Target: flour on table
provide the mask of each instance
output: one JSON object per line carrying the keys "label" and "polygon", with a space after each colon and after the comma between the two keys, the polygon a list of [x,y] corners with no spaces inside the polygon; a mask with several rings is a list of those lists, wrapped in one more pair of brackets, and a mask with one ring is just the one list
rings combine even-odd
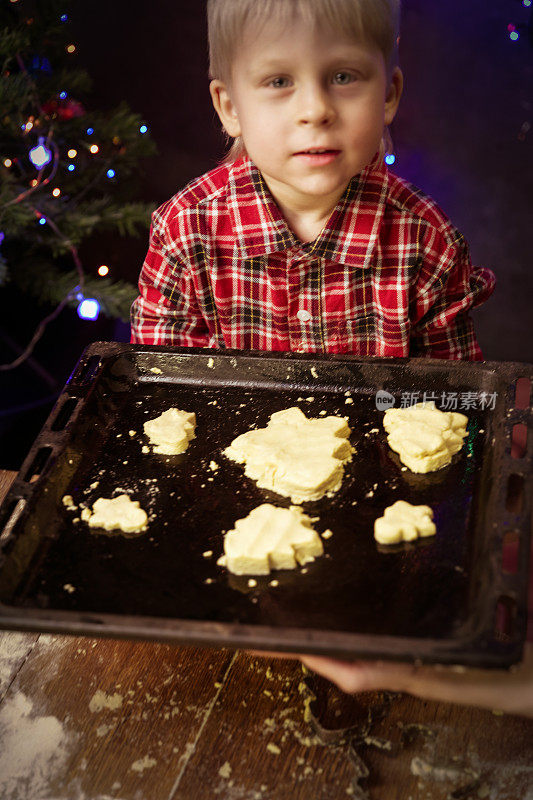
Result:
{"label": "flour on table", "polygon": [[123,697],[120,693],[107,694],[102,690],[97,690],[89,702],[89,710],[94,713],[104,710],[104,709],[115,710],[121,707],[123,702]]}
{"label": "flour on table", "polygon": [[0,632],[0,695],[3,695],[8,688],[16,673],[17,669],[34,647],[35,641],[35,636],[25,633]]}
{"label": "flour on table", "polygon": [[466,428],[469,419],[464,415],[456,412],[444,412],[437,409],[434,402],[419,403],[407,408],[390,408],[384,414],[383,425],[388,435],[388,442],[391,448],[398,453],[401,461],[412,471],[418,473],[426,473],[437,470],[449,464],[453,455],[461,450],[467,435]]}
{"label": "flour on table", "polygon": [[132,501],[128,495],[122,494],[113,499],[99,498],[94,503],[92,509],[84,508],[81,513],[81,519],[88,523],[89,527],[94,528],[100,527],[107,531],[114,530],[120,530],[126,533],[140,533],[147,529],[148,516],[140,506],[139,501]]}
{"label": "flour on table", "polygon": [[170,408],[157,417],[144,423],[144,430],[154,448],[154,452],[167,455],[174,455],[184,452],[188,447],[189,441],[195,437],[196,418],[195,413],[181,410],[174,408]]}
{"label": "flour on table", "polygon": [[318,419],[308,419],[297,406],[272,414],[266,428],[249,431],[237,437],[223,452],[230,459],[245,465],[245,474],[256,481],[258,486],[291,498],[292,503],[317,500],[326,494],[337,491],[341,487],[345,463],[350,460],[354,451],[348,440],[351,431],[344,417],[329,416]]}
{"label": "flour on table", "polygon": [[130,770],[141,773],[146,769],[150,769],[157,764],[157,760],[152,758],[148,756],[144,756],[143,758],[136,761],[130,766]]}
{"label": "flour on table", "polygon": [[423,505],[415,506],[405,501],[400,500],[385,509],[384,515],[376,520],[374,526],[374,537],[379,544],[393,544],[405,541],[412,541],[422,537],[432,536],[436,534],[436,527],[433,521],[433,512],[430,506]]}
{"label": "flour on table", "polygon": [[70,756],[70,746],[74,744],[74,737],[69,736],[60,721],[54,716],[38,716],[35,712],[31,700],[20,691],[5,700],[0,708],[0,797],[4,800],[19,800],[19,798],[42,798],[49,797],[50,783],[64,773]]}
{"label": "flour on table", "polygon": [[312,526],[312,521],[299,506],[292,506],[288,509],[276,507],[270,504],[262,504],[251,511],[248,516],[236,521],[234,529],[227,532],[224,538],[224,554],[217,563],[236,575],[268,575],[272,569],[291,569],[312,561],[323,554],[323,546],[319,536]]}

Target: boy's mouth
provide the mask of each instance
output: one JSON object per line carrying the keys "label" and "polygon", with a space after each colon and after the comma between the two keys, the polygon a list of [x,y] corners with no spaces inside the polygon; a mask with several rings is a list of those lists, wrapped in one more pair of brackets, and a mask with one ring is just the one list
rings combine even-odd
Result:
{"label": "boy's mouth", "polygon": [[341,151],[337,150],[324,148],[310,148],[310,149],[299,151],[293,155],[316,155],[333,154],[337,154]]}
{"label": "boy's mouth", "polygon": [[339,150],[323,148],[309,148],[311,149],[296,152],[294,155],[304,160],[308,164],[319,166],[326,165],[334,161],[341,151]]}

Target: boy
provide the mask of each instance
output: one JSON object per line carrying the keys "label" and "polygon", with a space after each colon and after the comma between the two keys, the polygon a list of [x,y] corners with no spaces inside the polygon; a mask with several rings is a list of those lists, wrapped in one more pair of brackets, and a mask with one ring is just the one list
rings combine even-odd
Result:
{"label": "boy", "polygon": [[[139,280],[140,295],[132,306],[132,343],[391,356],[425,356],[460,359],[482,359],[468,312],[491,296],[495,281],[491,271],[472,268],[465,240],[431,199],[387,171],[383,161],[388,126],[395,117],[404,81],[396,62],[400,0],[208,0],[211,90],[214,106],[233,145],[222,165],[189,184],[154,213],[149,250]],[[533,714],[533,653],[529,648],[521,670],[512,678],[478,674],[462,679],[450,671],[414,670],[411,665],[347,664],[309,656],[301,659],[349,692],[383,688],[493,707],[497,695],[500,706],[514,712],[528,696],[521,713]]]}
{"label": "boy", "polygon": [[150,344],[334,353],[392,357],[417,356],[462,359],[482,359],[468,312],[491,296],[495,279],[490,271],[471,267],[466,241],[431,199],[387,171],[384,161],[384,138],[399,104],[404,79],[396,62],[400,0],[208,0],[211,95],[222,125],[234,144],[222,165],[192,182],[154,213],[149,249],[139,280],[140,295],[132,306],[132,342]]}

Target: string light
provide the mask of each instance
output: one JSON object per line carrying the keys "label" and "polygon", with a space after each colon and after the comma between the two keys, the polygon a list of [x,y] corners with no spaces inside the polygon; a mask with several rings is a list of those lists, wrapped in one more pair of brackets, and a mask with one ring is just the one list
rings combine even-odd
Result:
{"label": "string light", "polygon": [[385,156],[384,160],[387,165],[392,165],[395,163],[396,159],[395,155],[388,152]]}
{"label": "string light", "polygon": [[73,149],[69,149],[67,153],[68,157],[72,159],[76,157],[77,155],[77,150],[72,148]]}
{"label": "string light", "polygon": [[61,23],[62,22],[66,22],[68,19],[68,18],[67,14],[62,14],[60,18]]}
{"label": "string light", "polygon": [[82,299],[77,308],[78,316],[82,319],[95,321],[99,314],[100,309],[100,305],[96,299],[87,299]]}
{"label": "string light", "polygon": [[532,3],[532,0],[523,0],[523,6],[527,8],[531,7]]}
{"label": "string light", "polygon": [[59,98],[63,100],[67,98],[67,92],[65,91],[61,91],[59,94]]}
{"label": "string light", "polygon": [[43,216],[41,216],[38,221],[40,225],[45,225],[47,221],[45,217]]}
{"label": "string light", "polygon": [[102,277],[106,276],[109,273],[109,269],[107,265],[101,265],[98,269],[98,274]]}
{"label": "string light", "polygon": [[143,125],[140,126],[139,130],[141,134],[145,134],[148,130],[147,126],[143,124]]}
{"label": "string light", "polygon": [[66,49],[67,53],[71,54],[75,52],[76,48],[77,47],[73,44],[71,44],[66,47]]}
{"label": "string light", "polygon": [[11,159],[7,158],[6,158],[3,163],[6,168],[8,168],[12,166],[12,162]]}
{"label": "string light", "polygon": [[90,127],[86,130],[87,135],[92,135],[94,133],[94,129]]}
{"label": "string light", "polygon": [[512,23],[508,25],[509,38],[513,41],[517,41],[520,37],[520,35],[515,26]]}
{"label": "string light", "polygon": [[61,193],[61,190],[57,187],[53,189],[52,194],[54,197],[58,197]]}
{"label": "string light", "polygon": [[74,164],[69,164],[67,169],[69,170],[67,171],[73,172],[76,168]]}
{"label": "string light", "polygon": [[109,169],[106,174],[109,179],[111,179],[115,177],[115,170],[111,169]]}
{"label": "string light", "polygon": [[31,149],[29,155],[30,160],[35,167],[39,170],[46,166],[52,159],[52,151],[44,145],[44,137],[39,137],[38,145]]}
{"label": "string light", "polygon": [[38,182],[37,179],[32,179],[31,184],[30,182],[31,187],[33,187],[37,186]]}
{"label": "string light", "polygon": [[92,154],[95,154],[99,152],[99,148],[98,145],[94,144],[95,145],[91,145],[89,149]]}
{"label": "string light", "polygon": [[31,130],[35,124],[30,120],[29,119],[25,126],[25,131],[27,132]]}

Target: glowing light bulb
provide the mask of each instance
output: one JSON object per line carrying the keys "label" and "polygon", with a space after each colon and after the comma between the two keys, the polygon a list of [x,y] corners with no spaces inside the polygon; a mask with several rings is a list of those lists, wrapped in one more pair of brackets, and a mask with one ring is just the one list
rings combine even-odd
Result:
{"label": "glowing light bulb", "polygon": [[71,44],[66,47],[66,49],[67,53],[71,54],[75,52],[76,48],[74,44]]}
{"label": "glowing light bulb", "polygon": [[61,91],[59,94],[59,98],[63,100],[67,98],[67,92],[65,91]]}
{"label": "glowing light bulb", "polygon": [[41,216],[39,220],[39,224],[41,225],[45,225],[47,221],[45,217],[43,216]]}
{"label": "glowing light bulb", "polygon": [[73,149],[69,149],[67,153],[68,157],[72,159],[76,157],[77,155],[77,150],[72,148]]}
{"label": "glowing light bulb", "polygon": [[96,320],[99,314],[100,309],[100,305],[96,299],[82,299],[77,308],[78,315],[81,319],[92,320]]}
{"label": "glowing light bulb", "polygon": [[12,162],[11,159],[7,158],[6,158],[3,163],[6,168],[8,168],[12,166]]}
{"label": "glowing light bulb", "polygon": [[106,175],[107,173],[107,177],[111,179],[115,177],[115,170],[111,169],[108,169]]}
{"label": "glowing light bulb", "polygon": [[54,197],[58,197],[61,193],[61,190],[57,187],[53,189],[52,194]]}
{"label": "glowing light bulb", "polygon": [[62,14],[60,18],[61,23],[62,22],[66,22],[68,19],[68,18],[67,14]]}
{"label": "glowing light bulb", "polygon": [[33,187],[37,186],[38,182],[37,179],[33,179],[30,183],[31,186]]}
{"label": "glowing light bulb", "polygon": [[70,164],[68,167],[68,171],[73,172],[76,168],[74,164]]}
{"label": "glowing light bulb", "polygon": [[38,145],[31,149],[29,155],[30,160],[35,167],[39,170],[48,164],[52,159],[52,151],[44,145],[44,137],[39,137]]}
{"label": "glowing light bulb", "polygon": [[25,126],[25,130],[28,131],[30,131],[33,127],[33,123],[32,121],[28,121]]}
{"label": "glowing light bulb", "polygon": [[145,134],[148,130],[147,126],[143,124],[143,125],[140,126],[139,130],[141,134]]}
{"label": "glowing light bulb", "polygon": [[515,30],[510,33],[509,37],[512,41],[516,41],[520,38],[520,34]]}
{"label": "glowing light bulb", "polygon": [[94,144],[95,145],[91,145],[89,149],[92,154],[95,154],[99,152],[99,148],[98,145]]}
{"label": "glowing light bulb", "polygon": [[395,163],[396,159],[395,155],[390,153],[386,153],[384,160],[387,165],[392,165]]}
{"label": "glowing light bulb", "polygon": [[523,0],[523,6],[527,8],[531,7],[532,3],[532,0]]}
{"label": "glowing light bulb", "polygon": [[109,270],[108,266],[104,265],[101,265],[98,269],[98,274],[102,277],[106,276],[109,272]]}
{"label": "glowing light bulb", "polygon": [[94,133],[94,129],[90,127],[86,130],[87,135],[92,135]]}

